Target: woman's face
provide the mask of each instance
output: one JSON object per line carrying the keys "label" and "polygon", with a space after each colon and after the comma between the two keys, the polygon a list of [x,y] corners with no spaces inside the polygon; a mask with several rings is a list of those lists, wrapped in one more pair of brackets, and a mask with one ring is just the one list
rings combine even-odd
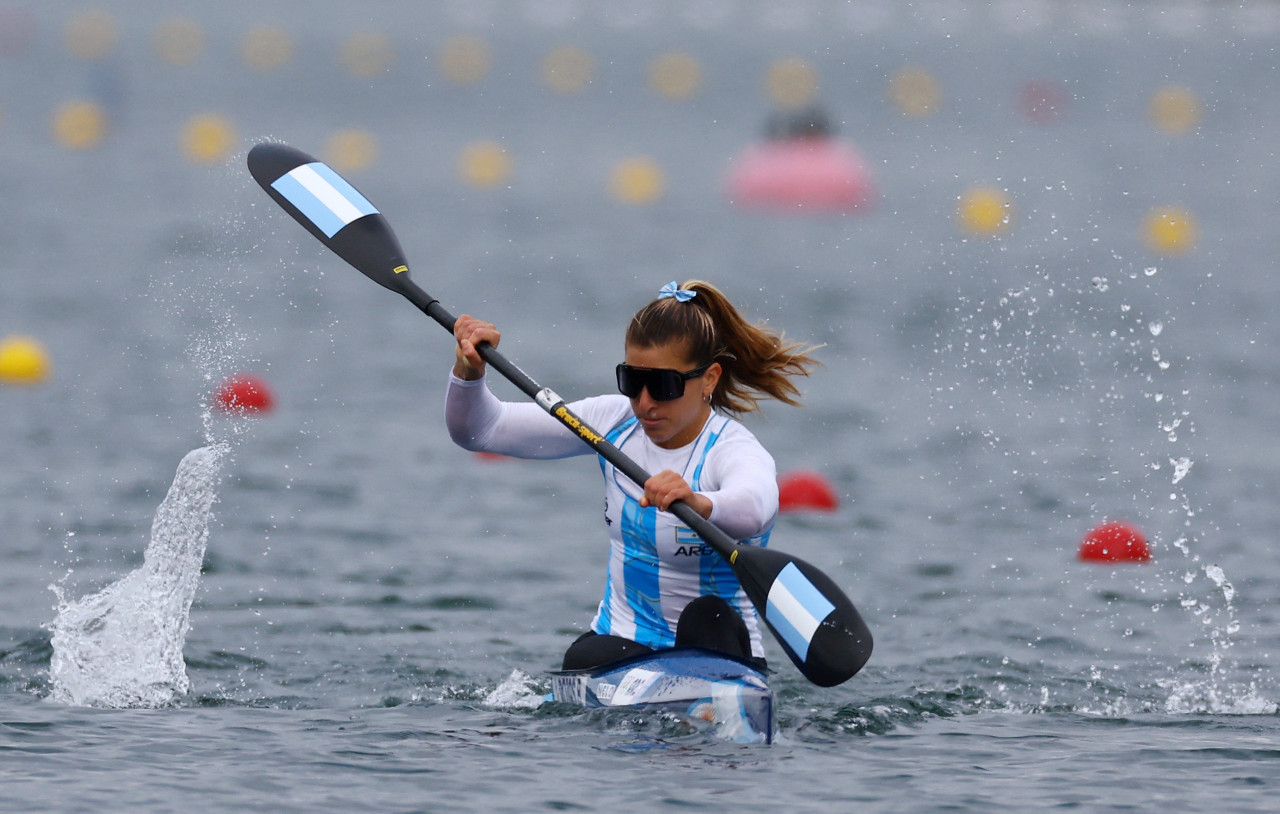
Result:
{"label": "woman's face", "polygon": [[[669,449],[679,448],[695,440],[712,410],[706,400],[713,392],[721,372],[720,364],[714,362],[702,375],[685,381],[685,392],[680,398],[664,401],[655,401],[645,387],[637,397],[630,399],[632,409],[646,435],[658,446]],[[624,361],[629,365],[648,368],[667,368],[685,372],[699,367],[705,360],[688,359],[684,343],[672,343],[648,348],[627,346]]]}

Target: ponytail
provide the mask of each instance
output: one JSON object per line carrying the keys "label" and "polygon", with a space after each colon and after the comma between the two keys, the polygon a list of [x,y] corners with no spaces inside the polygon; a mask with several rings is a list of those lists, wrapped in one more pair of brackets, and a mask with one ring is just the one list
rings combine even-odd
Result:
{"label": "ponytail", "polygon": [[679,290],[694,292],[693,298],[661,297],[649,303],[634,316],[628,328],[625,341],[628,346],[647,348],[684,342],[690,361],[700,364],[714,361],[721,365],[722,373],[711,399],[712,408],[737,416],[756,411],[762,398],[772,398],[790,405],[799,405],[799,390],[791,380],[792,376],[808,376],[810,368],[820,363],[809,354],[816,348],[786,341],[783,335],[760,324],[750,324],[721,291],[706,281],[690,280],[679,286]]}

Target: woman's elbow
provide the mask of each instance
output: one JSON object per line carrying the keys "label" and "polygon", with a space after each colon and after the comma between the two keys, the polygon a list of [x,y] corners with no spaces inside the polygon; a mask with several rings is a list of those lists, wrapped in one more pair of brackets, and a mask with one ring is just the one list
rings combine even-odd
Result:
{"label": "woman's elbow", "polygon": [[470,451],[484,451],[484,445],[481,439],[476,434],[465,427],[459,427],[449,426],[448,430],[450,438],[455,444],[463,449]]}

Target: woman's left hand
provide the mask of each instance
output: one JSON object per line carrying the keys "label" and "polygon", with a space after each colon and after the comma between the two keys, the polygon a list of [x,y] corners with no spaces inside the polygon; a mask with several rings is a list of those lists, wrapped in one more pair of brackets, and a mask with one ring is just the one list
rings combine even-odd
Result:
{"label": "woman's left hand", "polygon": [[712,510],[712,504],[710,499],[699,493],[694,492],[687,482],[678,474],[670,470],[665,470],[648,478],[644,485],[644,494],[640,501],[641,507],[654,506],[663,511],[668,511],[671,504],[677,500],[683,501],[705,518],[709,518]]}

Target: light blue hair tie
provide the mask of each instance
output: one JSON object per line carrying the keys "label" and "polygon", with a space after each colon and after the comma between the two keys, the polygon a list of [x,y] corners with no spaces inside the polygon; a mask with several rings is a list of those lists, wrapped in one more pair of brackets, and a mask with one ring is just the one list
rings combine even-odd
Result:
{"label": "light blue hair tie", "polygon": [[674,298],[679,302],[683,303],[692,299],[697,295],[697,291],[679,289],[677,282],[673,280],[662,287],[659,292],[658,299]]}

